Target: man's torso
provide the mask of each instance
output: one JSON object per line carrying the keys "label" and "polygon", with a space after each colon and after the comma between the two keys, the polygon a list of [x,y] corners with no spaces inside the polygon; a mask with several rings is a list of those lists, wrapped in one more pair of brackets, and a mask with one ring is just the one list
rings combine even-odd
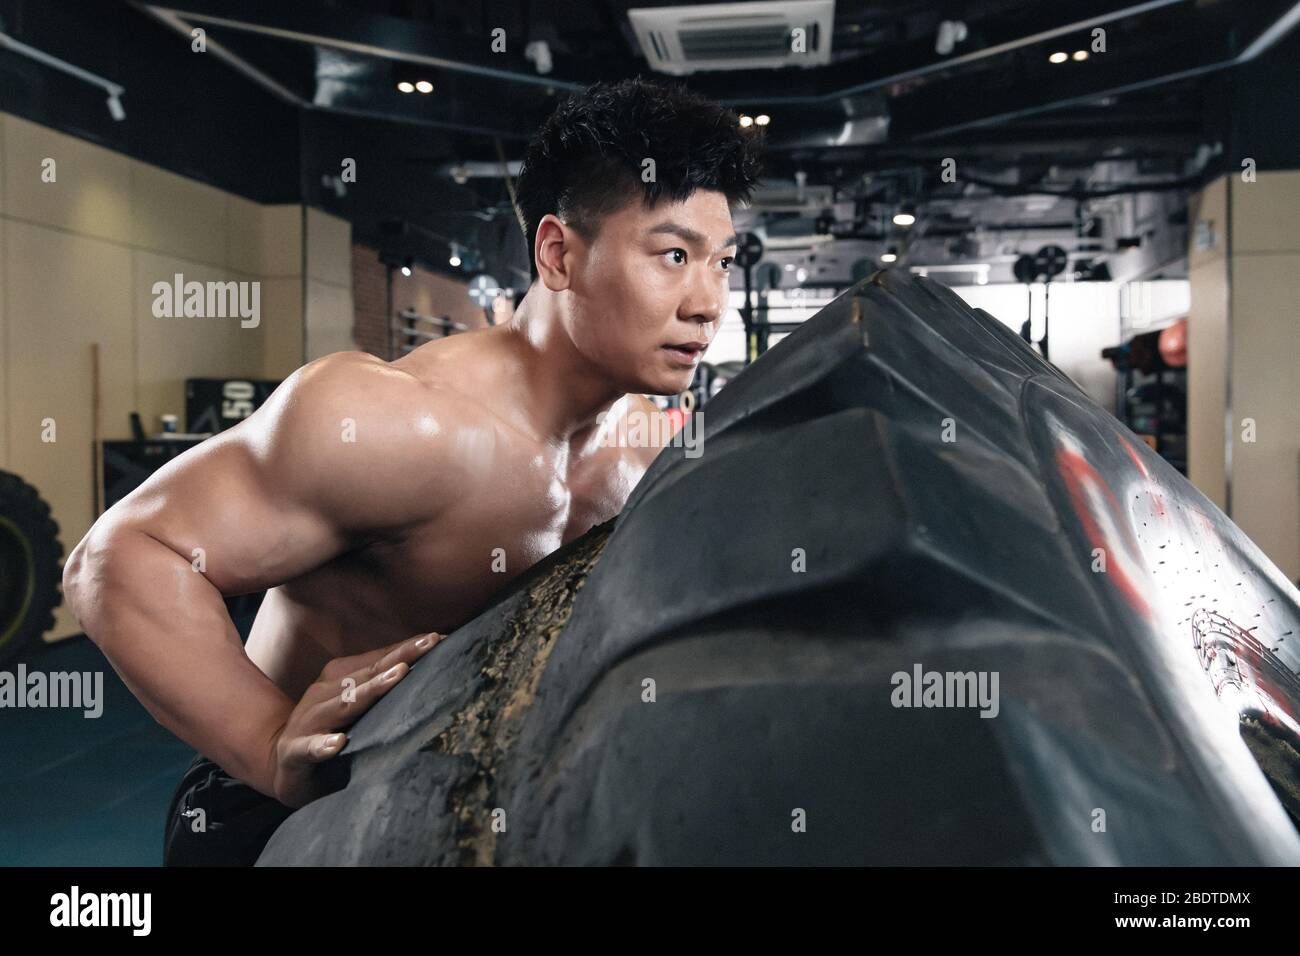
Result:
{"label": "man's torso", "polygon": [[[424,516],[397,529],[378,530],[370,542],[352,549],[308,573],[268,591],[246,646],[250,658],[291,696],[299,696],[329,659],[377,648],[427,631],[448,632],[472,619],[510,581],[562,545],[616,515],[655,454],[655,449],[619,447],[586,440],[578,448],[548,444],[521,430],[476,397],[476,391],[490,385],[490,375],[475,363],[469,335],[458,350],[444,347],[435,354],[429,345],[403,360],[417,377],[435,376],[441,388],[455,390],[459,411],[446,438],[457,455],[457,471],[447,475],[446,495],[420,506]],[[617,401],[607,417],[616,420],[639,406],[631,395]]]}

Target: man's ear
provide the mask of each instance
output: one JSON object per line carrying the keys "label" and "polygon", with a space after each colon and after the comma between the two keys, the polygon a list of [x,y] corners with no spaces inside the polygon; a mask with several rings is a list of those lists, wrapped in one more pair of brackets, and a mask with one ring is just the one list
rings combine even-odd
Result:
{"label": "man's ear", "polygon": [[535,242],[536,250],[535,254],[538,277],[549,290],[558,292],[568,289],[571,283],[570,271],[574,246],[580,239],[575,230],[564,223],[554,214],[547,214],[540,221],[537,229]]}

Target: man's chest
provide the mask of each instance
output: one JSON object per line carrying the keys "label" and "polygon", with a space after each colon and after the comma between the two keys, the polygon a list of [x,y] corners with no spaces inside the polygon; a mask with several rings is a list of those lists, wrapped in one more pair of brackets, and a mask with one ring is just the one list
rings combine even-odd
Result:
{"label": "man's chest", "polygon": [[557,468],[520,467],[476,488],[460,488],[444,507],[434,509],[430,518],[355,552],[338,570],[367,582],[372,593],[379,592],[409,628],[439,630],[461,625],[488,604],[510,581],[565,544],[618,514],[645,467],[640,463],[614,454],[562,473]]}

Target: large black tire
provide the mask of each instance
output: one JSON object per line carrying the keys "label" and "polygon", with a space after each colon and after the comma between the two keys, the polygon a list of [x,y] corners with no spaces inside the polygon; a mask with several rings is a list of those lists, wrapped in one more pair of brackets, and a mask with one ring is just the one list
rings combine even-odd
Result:
{"label": "large black tire", "polygon": [[[346,750],[328,766],[342,788],[294,812],[272,836],[258,864],[737,865],[1297,865],[1300,839],[1284,808],[1300,805],[1300,595],[1252,542],[1199,491],[1006,327],[930,280],[888,270],[859,283],[750,365],[708,404],[701,454],[666,448],[637,485],[620,515],[528,570],[498,603],[446,638],[350,728]],[[924,699],[917,692],[930,680],[988,680],[990,707],[976,708],[976,691]]]}
{"label": "large black tire", "polygon": [[50,508],[33,487],[12,474],[0,471],[0,663],[20,654],[54,625],[53,609],[61,603],[61,561],[63,550],[58,538],[58,524],[52,519]]}

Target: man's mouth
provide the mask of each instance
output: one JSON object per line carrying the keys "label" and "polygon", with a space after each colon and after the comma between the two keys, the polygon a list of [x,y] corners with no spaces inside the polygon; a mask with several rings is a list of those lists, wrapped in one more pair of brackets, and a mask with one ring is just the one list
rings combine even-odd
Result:
{"label": "man's mouth", "polygon": [[666,345],[662,347],[676,358],[685,363],[694,364],[703,354],[707,347],[705,343],[694,342]]}

